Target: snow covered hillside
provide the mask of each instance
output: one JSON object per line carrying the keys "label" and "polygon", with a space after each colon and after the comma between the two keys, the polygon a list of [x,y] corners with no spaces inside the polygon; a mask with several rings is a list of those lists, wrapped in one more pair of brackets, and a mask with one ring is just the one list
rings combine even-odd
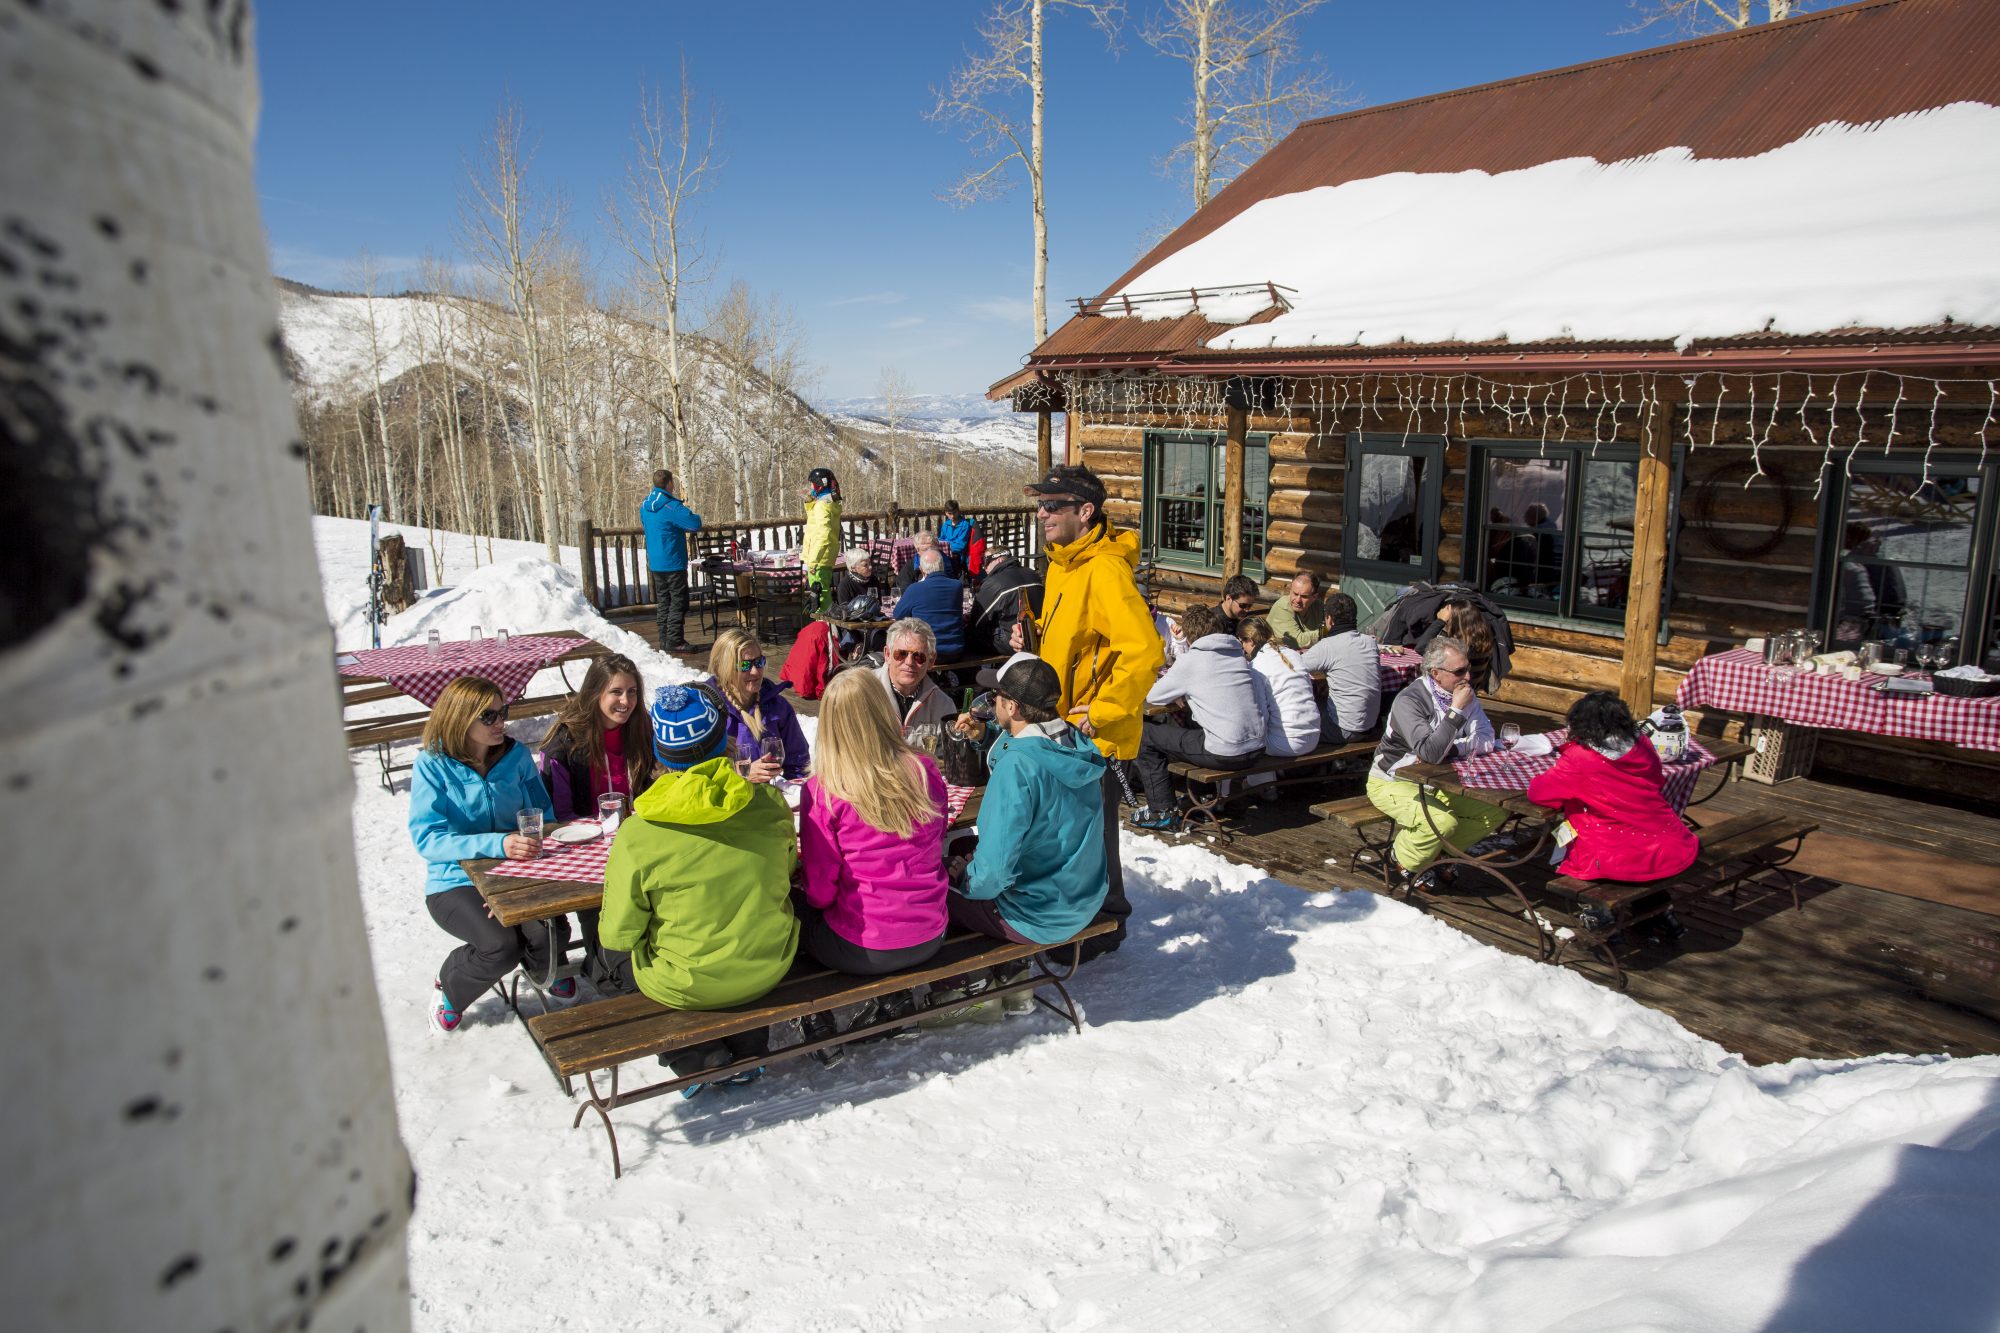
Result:
{"label": "snow covered hillside", "polygon": [[[449,1038],[425,1024],[435,970],[453,943],[427,916],[404,790],[383,792],[365,752],[353,756],[355,846],[402,1127],[420,1182],[410,1247],[416,1323],[422,1330],[678,1329],[1408,1329],[1992,1329],[2000,1309],[1991,1245],[2000,1231],[2000,1058],[1954,1060],[1917,1053],[1754,1068],[1654,1011],[1575,975],[1495,951],[1404,905],[1366,893],[1309,893],[1191,846],[1126,835],[1122,854],[1135,911],[1133,939],[1074,983],[1089,1020],[1081,1037],[1045,1012],[861,1049],[834,1070],[792,1061],[750,1086],[646,1103],[618,1112],[627,1175],[613,1184],[601,1131],[574,1114],[519,1024],[485,998]],[[384,642],[420,641],[426,628],[575,626],[636,657],[650,685],[693,674],[590,613],[571,573],[496,542],[495,562],[472,567],[465,539],[443,535],[452,587],[390,622]],[[365,572],[365,524],[316,520],[327,604],[353,645],[352,589]],[[547,721],[522,718],[509,731],[533,743]]]}
{"label": "snow covered hillside", "polygon": [[[1005,449],[1032,456],[1036,448],[1034,416],[1011,411],[1006,404],[993,402],[978,394],[953,395],[914,395],[901,409],[901,430],[931,436],[946,446],[983,450]],[[824,400],[817,405],[837,423],[869,433],[885,433],[888,428],[887,402],[879,397]]]}

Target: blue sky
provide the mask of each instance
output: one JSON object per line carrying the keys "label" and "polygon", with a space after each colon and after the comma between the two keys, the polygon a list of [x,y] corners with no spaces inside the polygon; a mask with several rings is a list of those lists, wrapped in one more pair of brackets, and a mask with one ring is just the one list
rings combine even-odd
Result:
{"label": "blue sky", "polygon": [[[873,396],[885,367],[896,367],[920,393],[974,393],[1018,366],[1030,346],[1030,231],[1025,189],[961,210],[937,198],[973,160],[956,132],[924,120],[932,94],[973,41],[983,5],[959,0],[770,0],[766,4],[609,0],[344,0],[338,4],[282,0],[257,11],[263,101],[257,179],[278,273],[322,286],[340,286],[363,247],[396,279],[426,250],[451,257],[465,175],[503,97],[518,99],[537,150],[532,180],[567,194],[574,236],[612,273],[621,257],[602,235],[603,195],[621,179],[641,85],[673,83],[684,52],[693,85],[718,113],[724,165],[698,219],[719,264],[713,293],[734,278],[794,309],[822,397]],[[1155,0],[1135,0],[1116,54],[1085,24],[1057,13],[1048,37],[1048,166],[1051,328],[1061,324],[1061,300],[1098,291],[1191,210],[1187,184],[1161,175],[1159,161],[1182,136],[1187,69],[1141,43],[1135,21]],[[1620,53],[1669,40],[1668,33],[1616,34],[1632,17],[1624,0],[1335,0],[1307,21],[1304,43],[1364,106]]]}

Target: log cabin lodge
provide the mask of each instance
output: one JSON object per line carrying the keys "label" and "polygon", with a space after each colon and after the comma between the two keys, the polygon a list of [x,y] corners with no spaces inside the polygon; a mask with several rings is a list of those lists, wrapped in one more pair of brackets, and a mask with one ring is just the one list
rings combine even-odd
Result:
{"label": "log cabin lodge", "polygon": [[[1811,625],[1841,647],[1867,636],[1951,644],[1957,660],[2000,669],[2000,133],[2000,6],[1981,0],[1870,0],[1773,24],[1304,123],[1063,324],[990,391],[1022,411],[1065,414],[1065,452],[1106,479],[1113,522],[1138,530],[1163,610],[1216,599],[1224,577],[1247,573],[1271,599],[1301,570],[1338,583],[1370,615],[1413,579],[1466,581],[1508,609],[1517,645],[1501,702],[1559,712],[1588,688],[1616,688],[1641,712],[1667,699],[1699,656],[1777,630]],[[1825,731],[1818,768],[1999,801],[2000,753]]]}

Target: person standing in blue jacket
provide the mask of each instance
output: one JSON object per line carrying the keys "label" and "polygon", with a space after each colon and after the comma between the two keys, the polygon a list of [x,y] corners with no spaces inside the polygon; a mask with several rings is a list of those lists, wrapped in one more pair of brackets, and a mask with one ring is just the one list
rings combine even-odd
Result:
{"label": "person standing in blue jacket", "polygon": [[672,473],[662,468],[654,473],[654,486],[642,504],[641,515],[656,606],[658,641],[662,651],[681,653],[694,651],[685,639],[684,624],[688,600],[687,534],[701,530],[702,519],[674,494]]}
{"label": "person standing in blue jacket", "polygon": [[969,553],[975,530],[974,522],[964,515],[957,501],[952,498],[945,503],[945,517],[938,529],[938,542],[949,554],[948,572],[962,579],[970,578]]}
{"label": "person standing in blue jacket", "polygon": [[1060,717],[1061,684],[1053,667],[1031,654],[1018,652],[994,679],[994,724],[988,729],[969,713],[960,716],[954,726],[969,740],[999,732],[988,753],[989,781],[980,800],[978,845],[972,858],[955,873],[947,903],[951,924],[1011,942],[1050,945],[1067,940],[1090,923],[1104,903],[1108,887],[1105,846],[1101,833],[1103,782],[1107,762],[1093,743]]}
{"label": "person standing in blue jacket", "polygon": [[[533,984],[541,987],[569,939],[566,916],[515,928],[498,924],[459,861],[500,856],[526,861],[540,854],[540,840],[517,832],[519,812],[536,808],[551,822],[556,812],[530,749],[505,735],[508,705],[500,689],[486,678],[467,675],[449,682],[431,710],[412,771],[409,830],[418,853],[427,861],[426,906],[437,925],[464,943],[447,957],[437,975],[432,1024],[447,1034],[459,1027],[463,1009],[520,964]],[[575,994],[575,979],[566,977],[545,986],[547,993],[566,1000]]]}

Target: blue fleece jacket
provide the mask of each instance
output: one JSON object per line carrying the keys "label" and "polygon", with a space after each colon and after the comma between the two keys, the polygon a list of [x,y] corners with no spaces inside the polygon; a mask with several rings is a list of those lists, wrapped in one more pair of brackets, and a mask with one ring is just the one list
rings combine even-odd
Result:
{"label": "blue fleece jacket", "polygon": [[1095,918],[1108,889],[1102,822],[1102,782],[1107,763],[1092,743],[1073,728],[1060,722],[1002,737],[988,751],[990,780],[982,795],[978,818],[978,845],[961,890],[968,899],[992,899],[1000,916],[1019,934],[1038,943],[1053,944],[1068,939]]}
{"label": "blue fleece jacket", "polygon": [[913,616],[927,622],[935,632],[939,661],[949,662],[963,656],[965,644],[963,621],[963,585],[961,581],[940,572],[923,577],[910,586],[899,599],[894,609],[895,618]]}
{"label": "blue fleece jacket", "polygon": [[548,822],[556,819],[553,804],[529,748],[509,739],[502,754],[484,776],[471,767],[440,752],[422,751],[412,768],[409,829],[417,851],[429,864],[425,890],[428,896],[472,883],[459,864],[460,860],[502,856],[504,835],[518,831],[517,816],[522,809],[540,808]]}
{"label": "blue fleece jacket", "polygon": [[704,522],[684,502],[655,486],[641,505],[641,518],[646,540],[649,568],[662,572],[684,571],[687,567],[687,543],[684,534],[701,530]]}
{"label": "blue fleece jacket", "polygon": [[951,550],[959,567],[964,567],[972,538],[974,525],[970,517],[962,517],[955,521],[946,520],[941,523],[937,531],[939,544]]}

